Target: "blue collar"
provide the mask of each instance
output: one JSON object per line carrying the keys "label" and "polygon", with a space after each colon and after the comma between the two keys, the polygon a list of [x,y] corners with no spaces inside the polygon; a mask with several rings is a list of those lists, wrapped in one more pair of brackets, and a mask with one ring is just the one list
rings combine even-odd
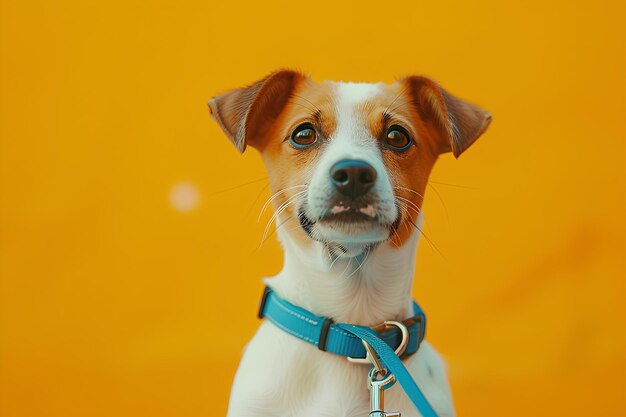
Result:
{"label": "blue collar", "polygon": [[[259,318],[265,317],[282,330],[300,339],[317,346],[321,350],[353,358],[366,358],[366,352],[363,342],[367,343],[372,349],[384,367],[393,374],[422,417],[437,417],[436,413],[423,393],[411,376],[401,360],[394,351],[402,339],[402,335],[398,329],[378,333],[371,328],[367,327],[341,323],[334,323],[331,319],[317,316],[302,308],[293,305],[277,296],[270,288],[266,287],[262,297],[258,314]],[[415,353],[424,338],[426,321],[425,316],[418,304],[414,302],[414,316],[404,321],[409,334],[409,342],[404,355],[409,355]]]}
{"label": "blue collar", "polygon": [[[334,323],[330,318],[320,317],[279,297],[271,288],[266,287],[261,300],[258,314],[259,318],[265,317],[280,329],[300,339],[316,346],[321,350],[352,358],[366,358],[366,351],[360,338],[344,330],[341,324]],[[403,321],[409,333],[409,341],[405,351],[401,358],[404,358],[416,352],[425,336],[426,320],[425,314],[417,303],[413,301],[414,316]],[[362,326],[355,326],[376,336],[387,344],[392,350],[396,349],[403,339],[399,329],[394,327],[390,330],[378,333],[370,328]]]}

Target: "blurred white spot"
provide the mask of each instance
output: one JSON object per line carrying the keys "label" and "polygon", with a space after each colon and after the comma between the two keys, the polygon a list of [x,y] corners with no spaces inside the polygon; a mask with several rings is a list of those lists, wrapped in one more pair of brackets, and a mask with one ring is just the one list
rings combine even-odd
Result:
{"label": "blurred white spot", "polygon": [[180,182],[172,187],[169,194],[169,200],[174,209],[180,212],[187,212],[191,211],[197,207],[199,199],[199,193],[196,186],[188,182]]}

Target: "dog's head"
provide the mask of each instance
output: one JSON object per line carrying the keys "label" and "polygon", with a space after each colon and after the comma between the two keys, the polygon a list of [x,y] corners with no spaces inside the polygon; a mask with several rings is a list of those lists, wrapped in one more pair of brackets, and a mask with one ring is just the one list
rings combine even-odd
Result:
{"label": "dog's head", "polygon": [[388,241],[392,245],[401,247],[415,228],[429,174],[439,154],[452,151],[457,158],[485,131],[491,120],[490,114],[476,106],[452,96],[430,79],[419,76],[406,77],[392,84],[364,84],[329,82],[318,83],[296,71],[282,70],[273,73],[248,87],[230,91],[208,101],[213,117],[241,153],[249,144],[261,153],[267,168],[274,205],[282,224],[291,223],[300,227],[289,227],[288,231],[305,244],[315,241],[321,242],[337,257],[353,257],[382,242]]}

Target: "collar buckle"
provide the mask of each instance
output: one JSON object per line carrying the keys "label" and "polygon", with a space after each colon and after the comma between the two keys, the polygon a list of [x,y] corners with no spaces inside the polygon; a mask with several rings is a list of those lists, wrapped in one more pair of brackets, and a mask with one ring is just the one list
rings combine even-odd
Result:
{"label": "collar buckle", "polygon": [[[408,345],[409,339],[409,335],[407,327],[403,322],[393,321],[385,321],[379,324],[370,328],[378,333],[390,328],[396,327],[401,331],[402,339],[395,351],[395,355],[399,357],[403,355]],[[367,354],[365,358],[361,358],[347,357],[347,360],[352,363],[365,364],[374,364],[375,368],[381,368],[379,361],[370,345],[365,340],[361,340],[366,350]]]}

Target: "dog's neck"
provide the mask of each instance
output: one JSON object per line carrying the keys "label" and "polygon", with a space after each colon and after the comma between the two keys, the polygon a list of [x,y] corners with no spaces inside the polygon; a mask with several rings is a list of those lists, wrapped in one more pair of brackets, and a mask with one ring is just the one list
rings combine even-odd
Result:
{"label": "dog's neck", "polygon": [[279,229],[277,233],[285,252],[284,267],[280,273],[266,281],[281,297],[320,316],[329,317],[335,321],[370,326],[380,323],[385,320],[402,320],[412,316],[412,288],[416,249],[420,232],[415,230],[399,249],[387,243],[380,244],[364,259],[353,258],[347,259],[338,259],[331,265],[326,249],[319,241],[309,248],[302,248],[290,234]]}

